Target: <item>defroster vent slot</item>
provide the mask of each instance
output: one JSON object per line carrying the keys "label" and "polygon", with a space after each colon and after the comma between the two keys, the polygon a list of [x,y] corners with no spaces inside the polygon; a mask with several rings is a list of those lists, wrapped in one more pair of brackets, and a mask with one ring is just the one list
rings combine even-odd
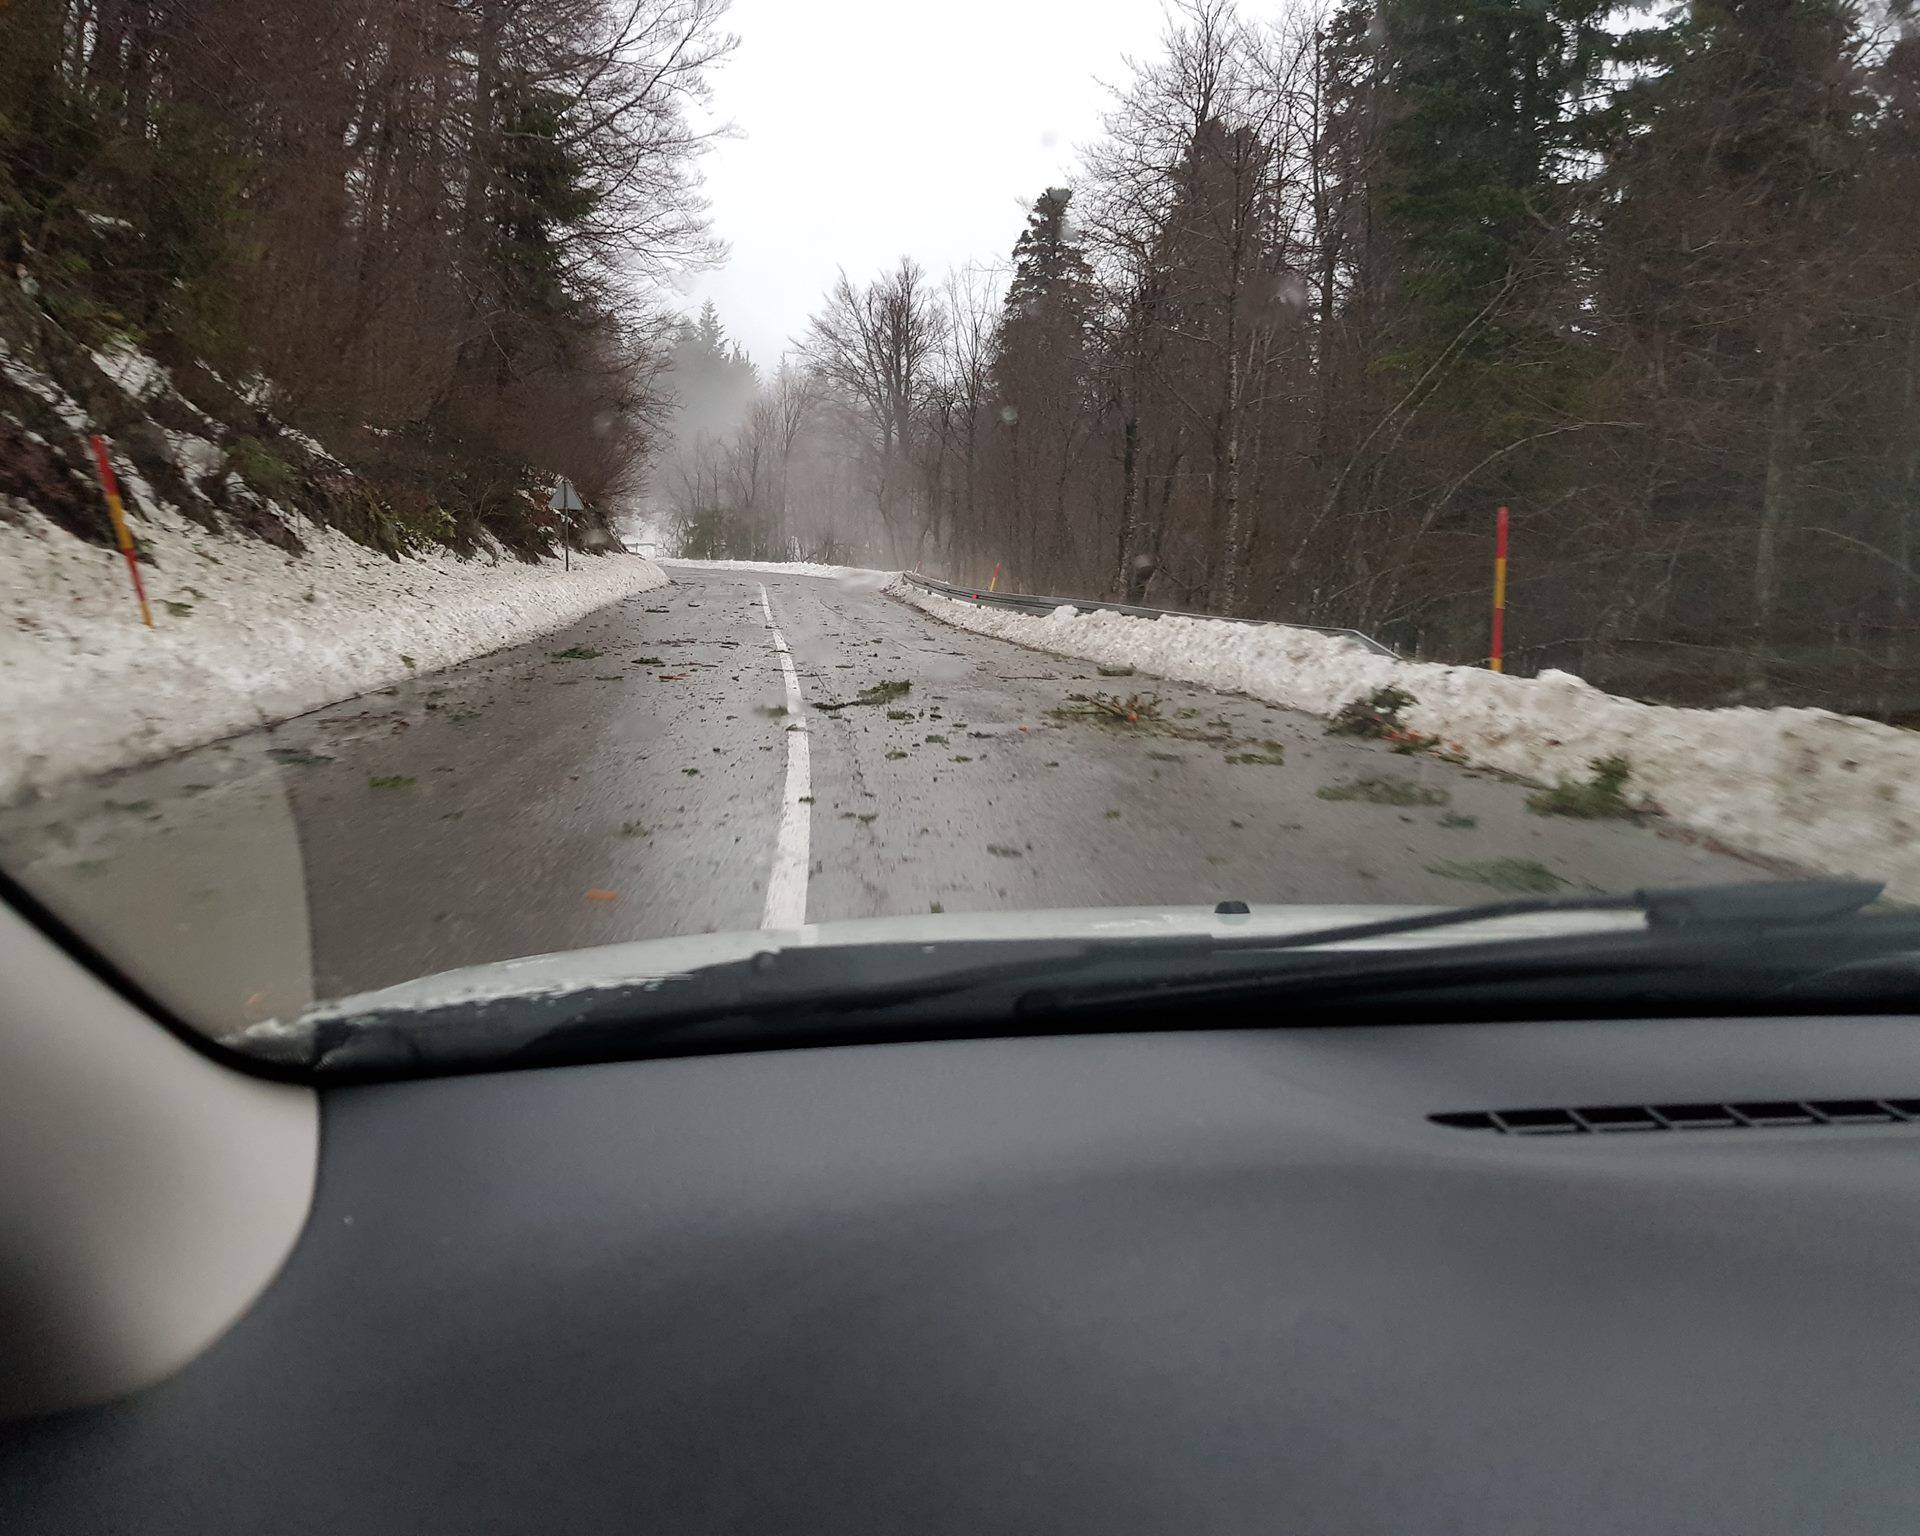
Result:
{"label": "defroster vent slot", "polygon": [[1427,1117],[1434,1123],[1448,1128],[1514,1135],[1614,1134],[1638,1132],[1687,1132],[1827,1126],[1871,1126],[1920,1122],[1920,1098],[1871,1099],[1855,1098],[1790,1101],[1742,1101],[1521,1108],[1437,1113]]}

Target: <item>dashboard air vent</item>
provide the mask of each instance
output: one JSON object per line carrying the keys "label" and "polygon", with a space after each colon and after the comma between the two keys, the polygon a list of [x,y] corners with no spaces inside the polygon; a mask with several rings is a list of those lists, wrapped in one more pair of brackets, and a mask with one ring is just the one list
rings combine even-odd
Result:
{"label": "dashboard air vent", "polygon": [[1743,1101],[1535,1108],[1439,1113],[1428,1116],[1433,1123],[1450,1128],[1520,1135],[1541,1135],[1833,1126],[1867,1126],[1920,1121],[1920,1098],[1876,1099],[1859,1098],[1794,1101]]}

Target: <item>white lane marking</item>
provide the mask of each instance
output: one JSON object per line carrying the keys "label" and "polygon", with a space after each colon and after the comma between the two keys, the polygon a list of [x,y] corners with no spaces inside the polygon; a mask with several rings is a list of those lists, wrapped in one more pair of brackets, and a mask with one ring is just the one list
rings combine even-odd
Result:
{"label": "white lane marking", "polygon": [[810,854],[810,746],[803,713],[803,701],[790,651],[775,623],[766,586],[760,584],[760,599],[784,678],[789,729],[784,733],[787,746],[787,769],[781,815],[761,926],[765,929],[794,929],[805,924]]}

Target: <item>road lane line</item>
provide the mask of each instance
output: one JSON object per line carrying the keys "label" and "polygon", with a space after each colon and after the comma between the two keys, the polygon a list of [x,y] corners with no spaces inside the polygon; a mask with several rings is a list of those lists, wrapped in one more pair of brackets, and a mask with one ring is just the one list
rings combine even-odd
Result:
{"label": "road lane line", "polygon": [[810,745],[803,712],[803,701],[791,653],[774,620],[767,588],[760,584],[760,599],[783,674],[789,727],[786,732],[787,767],[781,816],[761,926],[766,929],[796,929],[805,923],[810,854]]}

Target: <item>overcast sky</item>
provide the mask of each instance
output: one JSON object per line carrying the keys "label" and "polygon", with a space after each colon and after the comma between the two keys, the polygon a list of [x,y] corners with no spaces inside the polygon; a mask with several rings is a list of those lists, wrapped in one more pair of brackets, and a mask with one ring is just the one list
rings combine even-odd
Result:
{"label": "overcast sky", "polygon": [[714,112],[741,131],[706,157],[704,169],[716,232],[732,246],[726,266],[687,283],[692,308],[711,297],[728,329],[768,371],[804,325],[840,266],[862,281],[908,253],[938,277],[950,265],[1008,258],[1034,196],[1065,179],[1077,147],[1095,136],[1107,99],[1099,82],[1122,83],[1125,56],[1149,56],[1162,29],[1161,0],[735,0],[725,23],[741,43],[715,80]]}

